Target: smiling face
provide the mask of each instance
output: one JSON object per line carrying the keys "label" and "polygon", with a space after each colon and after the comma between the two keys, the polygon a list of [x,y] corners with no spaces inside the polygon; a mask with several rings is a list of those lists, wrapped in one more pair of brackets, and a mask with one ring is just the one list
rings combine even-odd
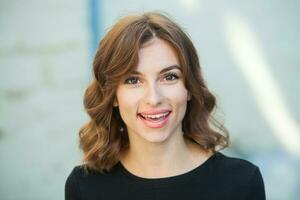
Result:
{"label": "smiling face", "polygon": [[185,87],[184,82],[184,78],[182,74],[178,57],[174,49],[166,41],[156,38],[147,42],[139,51],[138,57],[139,62],[134,72],[122,80],[117,89],[116,96],[117,101],[113,105],[118,106],[121,117],[126,125],[130,143],[137,141],[160,142],[164,142],[176,137],[172,137],[179,134],[182,135],[182,121],[185,115],[188,98],[188,92]]}

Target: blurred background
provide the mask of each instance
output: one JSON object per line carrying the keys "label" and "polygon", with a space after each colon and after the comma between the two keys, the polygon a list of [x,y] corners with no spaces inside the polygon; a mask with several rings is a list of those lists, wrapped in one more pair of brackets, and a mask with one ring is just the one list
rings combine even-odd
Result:
{"label": "blurred background", "polygon": [[246,1],[204,0],[102,0],[70,1],[72,0],[49,1],[27,0],[0,0],[0,163],[0,198],[4,200],[51,200],[64,199],[64,182],[74,166],[80,164],[82,154],[78,147],[78,130],[88,119],[82,104],[83,94],[92,76],[91,64],[97,46],[102,36],[120,17],[132,12],[158,10],[166,12],[189,33],[199,53],[203,72],[209,88],[217,96],[218,104],[217,116],[224,122],[231,135],[232,145],[223,153],[249,160],[260,167],[264,180],[268,199],[296,200],[300,195],[300,91],[300,47],[300,2],[296,0],[250,0]]}

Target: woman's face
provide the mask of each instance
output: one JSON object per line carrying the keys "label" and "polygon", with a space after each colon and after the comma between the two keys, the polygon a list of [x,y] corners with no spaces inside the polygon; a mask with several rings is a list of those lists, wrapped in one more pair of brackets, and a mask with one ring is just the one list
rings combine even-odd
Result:
{"label": "woman's face", "polygon": [[122,118],[126,125],[130,143],[137,141],[159,142],[161,143],[171,139],[175,135],[182,134],[182,121],[185,115],[188,98],[188,92],[185,87],[179,61],[175,50],[165,41],[160,39],[154,38],[143,46],[139,51],[139,61],[135,70],[130,76],[124,77],[117,89],[116,96],[116,101],[113,106],[119,106],[119,111]]}

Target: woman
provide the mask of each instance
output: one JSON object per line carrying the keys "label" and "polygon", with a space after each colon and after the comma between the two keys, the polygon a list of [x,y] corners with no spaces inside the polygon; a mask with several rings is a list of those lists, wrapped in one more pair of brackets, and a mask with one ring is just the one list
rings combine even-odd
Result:
{"label": "woman", "polygon": [[86,91],[84,98],[84,105],[91,119],[80,131],[80,146],[84,153],[84,164],[73,169],[66,182],[65,189],[65,196],[66,200],[119,199],[137,199],[141,200],[168,199],[254,199],[258,200],[265,199],[264,184],[259,168],[247,161],[226,156],[218,151],[228,146],[229,138],[225,128],[212,117],[212,112],[216,106],[216,100],[206,86],[200,71],[200,66],[196,50],[188,37],[177,24],[164,15],[152,12],[139,15],[131,15],[123,18],[113,26],[101,41],[93,63],[94,78]]}

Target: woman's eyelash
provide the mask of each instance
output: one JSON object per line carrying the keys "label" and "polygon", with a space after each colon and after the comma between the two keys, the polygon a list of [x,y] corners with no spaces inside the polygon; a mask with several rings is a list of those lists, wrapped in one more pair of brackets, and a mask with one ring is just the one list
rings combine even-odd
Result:
{"label": "woman's eyelash", "polygon": [[[170,72],[163,75],[164,79],[164,80],[171,81],[173,81],[179,79],[179,77],[176,73]],[[135,84],[139,83],[140,79],[139,81],[139,77],[135,76],[132,76],[128,78],[123,82],[126,84]]]}
{"label": "woman's eyelash", "polygon": [[137,81],[139,81],[139,78],[135,76],[133,76],[128,78],[123,82],[126,84],[137,84]]}
{"label": "woman's eyelash", "polygon": [[179,77],[176,73],[170,72],[168,74],[167,72],[164,76],[164,78],[171,77],[171,80],[169,78],[170,81],[175,80],[179,79]]}

